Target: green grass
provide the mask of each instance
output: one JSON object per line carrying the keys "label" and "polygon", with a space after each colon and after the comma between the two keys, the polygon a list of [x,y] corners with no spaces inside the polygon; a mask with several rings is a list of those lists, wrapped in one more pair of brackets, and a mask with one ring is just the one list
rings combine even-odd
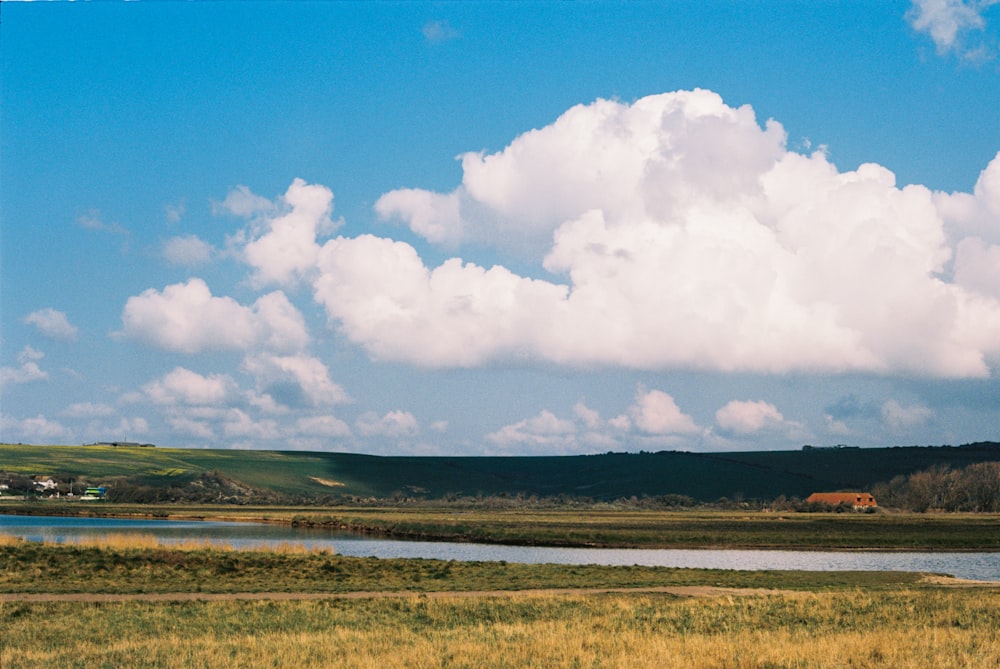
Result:
{"label": "green grass", "polygon": [[167,547],[145,548],[79,546],[27,542],[13,542],[0,546],[0,592],[37,593],[299,592],[418,591],[518,590],[544,588],[645,587],[688,585],[816,590],[863,587],[868,589],[916,583],[922,576],[913,573],[863,572],[741,571],[665,568],[636,566],[556,565],[405,559],[356,558],[325,553],[287,553],[272,551],[235,551],[212,548],[184,549]]}
{"label": "green grass", "polygon": [[[0,470],[28,475],[71,475],[96,484],[127,476],[172,477],[216,471],[227,477],[292,496],[347,495],[382,498],[397,496],[441,498],[451,495],[586,497],[598,500],[682,494],[706,502],[724,497],[771,500],[781,495],[803,498],[815,491],[862,487],[937,465],[960,467],[976,462],[1000,460],[1000,444],[981,443],[960,447],[833,449],[704,454],[677,452],[538,457],[380,457],[345,453],[317,452],[241,451],[212,449],[116,448],[104,446],[45,446],[0,444]],[[337,483],[332,488],[316,479]]]}
{"label": "green grass", "polygon": [[[408,509],[348,510],[314,516],[317,522],[408,538],[467,539],[496,543],[623,547],[718,547],[834,549],[1000,550],[1000,516],[995,514],[937,515],[909,514],[793,514],[683,511],[675,512],[602,510],[544,511],[493,511],[456,513],[450,510]],[[311,514],[302,514],[300,522],[308,522]]]}

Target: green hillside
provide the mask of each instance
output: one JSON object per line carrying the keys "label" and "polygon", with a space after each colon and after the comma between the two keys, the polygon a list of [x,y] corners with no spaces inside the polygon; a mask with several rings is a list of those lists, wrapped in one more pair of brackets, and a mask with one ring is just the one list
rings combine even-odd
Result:
{"label": "green hillside", "polygon": [[295,497],[343,496],[388,498],[397,495],[438,499],[450,495],[506,495],[569,496],[608,500],[637,496],[684,495],[699,501],[714,501],[720,498],[772,499],[779,496],[804,497],[815,491],[860,488],[940,464],[956,468],[983,461],[1000,461],[1000,443],[986,442],[955,447],[820,448],[786,451],[715,453],[664,452],[631,454],[616,453],[582,456],[502,457],[384,457],[344,453],[78,446],[0,445],[0,473],[23,476],[48,476],[110,486],[127,483],[151,486],[178,485],[210,472],[251,487]]}

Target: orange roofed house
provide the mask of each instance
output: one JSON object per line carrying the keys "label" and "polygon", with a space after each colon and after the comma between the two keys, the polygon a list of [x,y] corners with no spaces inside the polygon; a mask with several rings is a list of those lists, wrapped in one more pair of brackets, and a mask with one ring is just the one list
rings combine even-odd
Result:
{"label": "orange roofed house", "polygon": [[810,494],[806,501],[808,503],[823,504],[831,506],[847,505],[852,506],[854,510],[862,510],[873,509],[878,506],[876,500],[870,493],[864,492],[841,492],[817,493]]}

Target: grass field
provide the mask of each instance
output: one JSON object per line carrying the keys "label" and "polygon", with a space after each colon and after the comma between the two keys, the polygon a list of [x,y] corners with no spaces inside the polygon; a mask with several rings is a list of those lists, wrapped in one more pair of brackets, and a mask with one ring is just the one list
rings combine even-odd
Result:
{"label": "grass field", "polygon": [[[0,541],[0,594],[0,620],[0,667],[316,667],[555,667],[758,668],[797,667],[996,668],[1000,662],[1000,588],[908,573],[888,572],[753,572],[669,568],[533,565],[355,558],[302,550],[229,550],[198,545],[162,547],[150,539],[112,536],[88,545],[34,543],[11,538]],[[89,601],[92,593],[195,593],[192,601],[165,594],[162,601]],[[326,598],[288,601],[264,593],[328,593]],[[631,590],[594,594],[575,589],[624,588]],[[60,593],[82,597],[82,601],[53,601]],[[677,592],[642,592],[674,585]],[[364,597],[336,598],[351,593]]]}
{"label": "grass field", "polygon": [[958,468],[977,462],[1000,460],[1000,444],[984,443],[955,447],[917,447],[711,453],[665,452],[551,457],[379,457],[349,453],[151,448],[118,448],[107,446],[53,446],[0,444],[0,471],[25,475],[71,476],[95,485],[106,484],[120,477],[133,477],[151,485],[166,485],[187,476],[216,472],[254,487],[296,497],[351,496],[380,498],[405,497],[439,499],[451,496],[496,496],[583,497],[601,500],[648,496],[681,495],[708,502],[721,498],[770,500],[781,496],[806,498],[811,492],[863,487],[940,464]]}
{"label": "grass field", "polygon": [[507,668],[512,667],[590,667],[720,669],[891,667],[898,669],[995,669],[1000,661],[1000,594],[996,591],[928,588],[868,590],[695,598],[643,594],[450,596],[278,602],[273,601],[73,603],[7,603],[0,605],[0,666],[10,669],[44,666],[73,667],[358,667],[362,668],[427,667]]}

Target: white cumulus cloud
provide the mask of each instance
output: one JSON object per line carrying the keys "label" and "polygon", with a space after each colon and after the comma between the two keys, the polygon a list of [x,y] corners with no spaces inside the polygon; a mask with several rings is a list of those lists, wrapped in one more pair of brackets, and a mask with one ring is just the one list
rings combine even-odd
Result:
{"label": "white cumulus cloud", "polygon": [[261,285],[270,283],[289,284],[307,276],[315,267],[319,247],[316,241],[318,235],[327,235],[337,227],[330,217],[332,211],[333,193],[324,186],[307,184],[302,179],[295,179],[281,199],[282,213],[265,217],[255,222],[254,228],[243,245],[243,259],[255,269],[254,281]]}
{"label": "white cumulus cloud", "polygon": [[1000,244],[989,244],[978,238],[964,238],[958,246],[955,264],[955,282],[971,291],[1000,300]]}
{"label": "white cumulus cloud", "polygon": [[693,419],[679,408],[671,395],[659,390],[648,390],[640,386],[637,390],[632,403],[624,413],[606,420],[595,410],[580,401],[573,406],[571,417],[561,417],[545,408],[536,416],[512,423],[486,435],[485,439],[492,444],[503,448],[508,452],[532,453],[542,448],[547,452],[592,452],[623,447],[632,448],[635,442],[675,445],[692,438],[699,439],[703,432]]}
{"label": "white cumulus cloud", "polygon": [[303,405],[326,406],[350,401],[347,393],[337,384],[331,380],[327,366],[319,359],[306,355],[298,355],[284,356],[265,353],[247,356],[242,366],[256,379],[259,390],[270,395],[281,404],[295,406]]}
{"label": "white cumulus cloud", "polygon": [[773,404],[762,401],[745,401],[733,400],[718,410],[715,415],[717,425],[725,431],[742,435],[746,435],[781,426],[786,420]]}
{"label": "white cumulus cloud", "polygon": [[61,444],[70,443],[73,439],[74,435],[73,431],[57,421],[53,421],[41,414],[24,419],[20,419],[0,413],[0,439],[7,444],[16,441],[24,441],[30,443],[52,443]]}
{"label": "white cumulus cloud", "polygon": [[556,227],[597,208],[612,222],[660,214],[676,204],[705,196],[728,199],[752,188],[757,175],[782,153],[785,135],[780,125],[772,123],[762,132],[749,105],[733,110],[711,91],[697,90],[646,97],[631,105],[608,100],[572,107],[550,126],[521,135],[499,154],[467,153],[462,155],[463,184],[447,197],[416,190],[389,192],[375,206],[383,217],[396,217],[434,242],[476,240],[544,251]]}
{"label": "white cumulus cloud", "polygon": [[[841,172],[821,151],[806,155],[787,150],[784,128],[774,120],[759,124],[750,106],[731,107],[712,91],[694,90],[650,96],[631,103],[608,100],[573,107],[549,125],[520,135],[501,152],[464,154],[462,183],[448,194],[414,189],[387,192],[374,207],[381,216],[401,220],[433,242],[491,244],[520,249],[539,262],[537,279],[498,265],[483,267],[456,256],[430,267],[408,243],[370,235],[320,239],[333,229],[331,191],[296,179],[270,208],[241,189],[229,208],[254,215],[246,231],[229,241],[252,268],[257,285],[309,282],[331,325],[378,360],[442,368],[515,363],[659,370],[674,369],[758,373],[854,373],[961,378],[989,378],[1000,357],[1000,301],[995,260],[1000,249],[1000,153],[983,171],[972,192],[944,194],[919,185],[897,186],[894,173],[874,163]],[[173,351],[264,348],[278,354],[301,353],[309,338],[300,314],[279,291],[248,307],[211,293],[200,278],[131,298],[123,313],[126,334]],[[637,420],[623,413],[618,422]]]}
{"label": "white cumulus cloud", "polygon": [[234,408],[227,411],[222,423],[222,432],[226,437],[232,438],[250,437],[254,442],[261,441],[269,441],[281,438],[283,434],[281,428],[276,420],[270,418],[256,419],[241,409]]}
{"label": "white cumulus cloud", "polygon": [[357,418],[355,426],[359,434],[366,437],[381,437],[396,438],[411,437],[416,435],[420,432],[419,422],[412,413],[400,410],[392,410],[381,416],[373,411],[365,412]]}
{"label": "white cumulus cloud", "polygon": [[309,343],[309,335],[302,316],[282,292],[276,291],[260,297],[251,307],[243,306],[231,297],[214,297],[206,283],[197,277],[184,283],[167,286],[161,291],[150,289],[128,299],[122,313],[123,335],[167,350],[186,353],[195,353],[212,350],[248,350],[261,346],[276,351],[298,351]]}
{"label": "white cumulus cloud", "polygon": [[343,421],[331,415],[321,415],[317,416],[309,416],[301,418],[296,421],[296,434],[306,436],[335,438],[350,437],[351,433],[350,427]]}
{"label": "white cumulus cloud", "polygon": [[517,357],[519,352],[543,347],[551,314],[547,310],[565,298],[565,287],[521,277],[498,265],[488,269],[453,259],[430,271],[410,245],[365,234],[356,238],[338,238],[325,243],[319,257],[320,276],[315,283],[315,297],[352,340],[364,344],[377,359],[405,361],[427,366],[475,366],[497,358]]}
{"label": "white cumulus cloud", "polygon": [[506,426],[492,433],[485,435],[487,440],[499,446],[508,447],[515,445],[520,445],[554,447],[565,447],[575,444],[577,428],[573,421],[559,418],[548,410],[542,410],[537,416]]}
{"label": "white cumulus cloud", "polygon": [[690,416],[682,412],[671,395],[659,390],[651,390],[647,391],[640,389],[637,393],[634,404],[629,411],[628,415],[632,423],[640,432],[650,435],[680,435],[697,433],[701,430]]}
{"label": "white cumulus cloud", "polygon": [[500,266],[483,268],[456,258],[428,268],[411,245],[370,236],[332,239],[321,247],[315,293],[333,323],[376,358],[432,366],[474,366],[512,359],[571,365],[780,373],[794,371],[829,373],[857,372],[945,377],[986,377],[1000,352],[1000,303],[994,289],[993,247],[1000,242],[1000,156],[985,169],[972,193],[937,194],[918,184],[899,188],[891,171],[872,163],[842,172],[820,151],[807,156],[786,150],[784,129],[774,120],[759,126],[750,107],[731,108],[711,91],[682,91],[643,98],[631,104],[602,100],[570,109],[551,125],[521,135],[500,153],[463,155],[463,184],[447,195],[412,189],[387,193],[375,207],[381,216],[399,218],[432,241],[494,243],[544,251],[543,269],[565,278],[563,283],[522,277]]}
{"label": "white cumulus cloud", "polygon": [[161,378],[144,385],[142,389],[148,398],[156,404],[168,405],[224,406],[239,396],[238,384],[229,375],[217,374],[205,376],[182,367],[177,367]]}

